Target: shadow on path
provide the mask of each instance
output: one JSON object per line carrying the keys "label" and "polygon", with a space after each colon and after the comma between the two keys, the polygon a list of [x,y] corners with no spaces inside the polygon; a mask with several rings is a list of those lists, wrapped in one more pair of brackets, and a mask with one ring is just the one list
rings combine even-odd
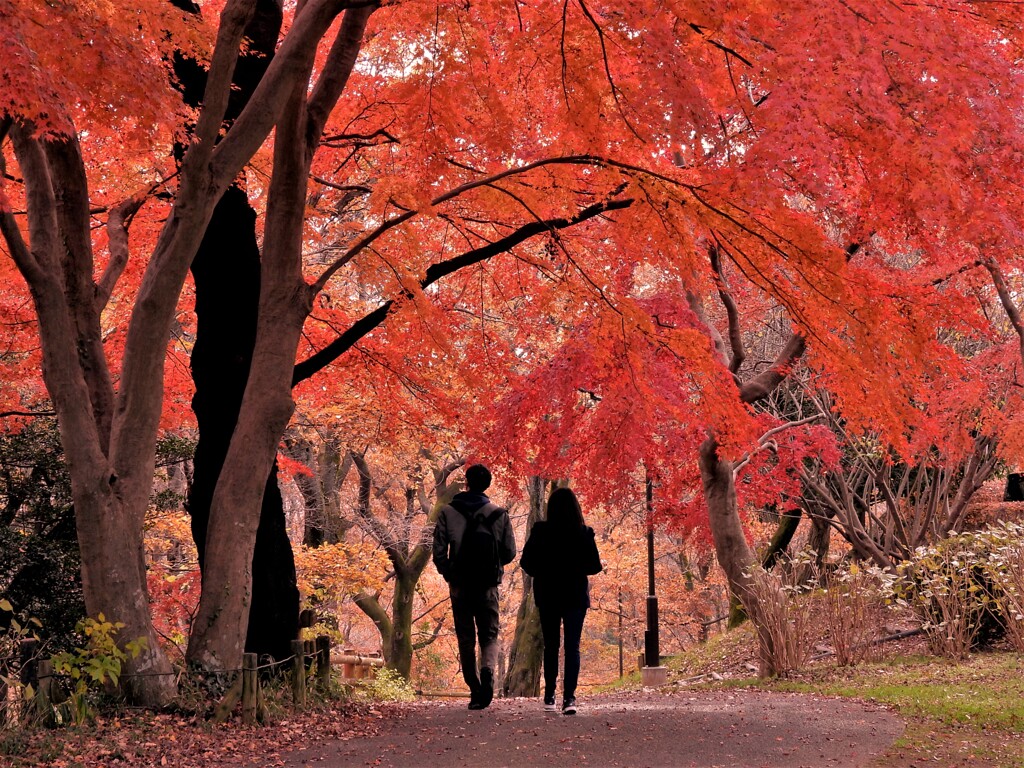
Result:
{"label": "shadow on path", "polygon": [[468,712],[465,703],[418,703],[404,707],[404,715],[386,724],[382,732],[371,738],[331,743],[285,756],[289,767],[346,768],[373,766],[401,768],[532,768],[581,766],[643,768],[673,768],[725,766],[751,768],[811,768],[864,766],[887,750],[904,729],[901,720],[887,710],[862,703],[805,695],[739,691],[729,692],[690,691],[670,694],[635,692],[586,697],[576,717],[543,712],[539,699],[496,700],[485,712]]}

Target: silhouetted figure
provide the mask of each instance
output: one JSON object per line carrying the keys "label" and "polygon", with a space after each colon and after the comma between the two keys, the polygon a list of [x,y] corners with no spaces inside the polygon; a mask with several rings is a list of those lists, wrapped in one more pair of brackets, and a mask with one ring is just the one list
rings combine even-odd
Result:
{"label": "silhouetted figure", "polygon": [[[491,483],[491,473],[484,465],[469,466],[465,473],[467,491],[458,494],[440,511],[433,535],[433,562],[449,586],[454,623],[463,675],[471,693],[469,709],[476,710],[488,707],[493,697],[494,671],[497,664],[499,621],[498,588],[506,565],[516,556],[515,538],[507,511],[492,503],[484,493]],[[480,644],[480,669],[478,677],[476,658],[477,636]]]}
{"label": "silhouetted figure", "polygon": [[582,511],[574,493],[569,488],[558,488],[552,492],[547,505],[547,520],[536,522],[524,547],[520,563],[524,571],[533,577],[534,596],[540,616],[544,647],[544,708],[555,712],[555,695],[559,656],[560,634],[564,628],[565,655],[562,712],[567,715],[577,714],[576,691],[580,668],[580,643],[583,625],[590,601],[588,576],[601,572],[602,568],[593,530],[585,525]]}

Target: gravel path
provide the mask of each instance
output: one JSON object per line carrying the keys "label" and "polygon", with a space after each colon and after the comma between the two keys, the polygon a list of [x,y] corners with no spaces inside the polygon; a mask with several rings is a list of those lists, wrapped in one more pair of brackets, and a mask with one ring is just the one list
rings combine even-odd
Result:
{"label": "gravel path", "polygon": [[286,755],[285,766],[320,768],[353,768],[360,766],[407,768],[530,768],[582,766],[640,768],[732,767],[813,768],[865,766],[884,752],[904,730],[900,719],[885,709],[851,701],[804,695],[746,691],[724,692],[695,691],[667,694],[652,692],[591,696],[581,701],[580,713],[575,718],[544,712],[538,699],[497,699],[487,711],[469,712],[464,703],[418,703],[404,707],[404,715],[388,722],[381,733],[371,738],[329,743],[318,748]]}

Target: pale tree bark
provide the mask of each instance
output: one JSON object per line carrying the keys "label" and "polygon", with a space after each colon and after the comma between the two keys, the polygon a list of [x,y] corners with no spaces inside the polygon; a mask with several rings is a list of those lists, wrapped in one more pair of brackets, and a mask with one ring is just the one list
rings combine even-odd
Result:
{"label": "pale tree bark", "polygon": [[0,213],[4,238],[30,288],[39,321],[46,384],[54,402],[69,463],[83,562],[83,581],[87,610],[124,623],[121,640],[144,639],[147,650],[127,662],[123,682],[132,696],[144,704],[165,704],[175,691],[169,665],[155,641],[146,596],[142,530],[153,479],[156,438],[162,404],[165,351],[182,285],[216,202],[266,138],[279,117],[309,55],[344,5],[334,0],[310,0],[300,12],[247,108],[218,143],[242,36],[255,4],[250,0],[229,0],[222,14],[194,140],[183,160],[175,199],[144,272],[128,326],[116,393],[99,334],[99,299],[108,295],[116,274],[94,286],[87,185],[75,137],[36,139],[32,126],[13,121],[9,131],[26,186],[30,245],[24,243],[11,212]]}
{"label": "pale tree bark", "polygon": [[[187,654],[190,662],[210,672],[239,668],[252,595],[252,561],[260,508],[267,479],[280,441],[294,409],[291,391],[295,356],[302,326],[311,309],[313,295],[302,274],[302,234],[309,169],[329,113],[340,96],[361,46],[363,29],[375,6],[347,10],[329,58],[311,97],[306,97],[316,47],[311,45],[288,63],[294,70],[289,92],[277,119],[273,174],[269,192],[261,268],[259,310],[253,358],[238,420],[213,496],[207,533],[207,564],[203,575],[204,587]],[[251,113],[283,53],[281,49],[232,130],[259,118]],[[312,3],[302,7],[296,25],[308,14],[328,23],[341,8]]]}

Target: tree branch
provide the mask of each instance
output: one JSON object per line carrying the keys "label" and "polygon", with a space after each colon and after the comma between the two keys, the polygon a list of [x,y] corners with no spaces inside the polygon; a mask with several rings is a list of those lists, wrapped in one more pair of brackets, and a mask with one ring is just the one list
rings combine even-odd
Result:
{"label": "tree branch", "polygon": [[[588,155],[573,155],[545,159],[508,169],[486,177],[464,183],[430,200],[429,206],[434,207],[456,198],[466,192],[482,187],[490,186],[503,179],[549,165],[584,165],[617,167],[612,162],[596,156]],[[320,292],[332,276],[359,253],[391,229],[409,220],[418,214],[418,210],[413,209],[387,220],[356,243],[341,257],[328,267],[312,285],[313,293]],[[456,163],[451,163],[460,167],[466,167]]]}
{"label": "tree branch", "polygon": [[96,288],[97,312],[106,307],[115,286],[129,260],[128,228],[132,219],[144,203],[151,189],[143,189],[110,209],[107,223],[110,257],[108,264],[98,282]]}
{"label": "tree branch", "polygon": [[742,340],[742,334],[738,308],[735,301],[721,267],[721,250],[718,244],[709,247],[709,256],[712,269],[715,275],[718,292],[726,311],[728,322],[728,336],[732,354],[728,364],[729,371],[735,375],[741,366],[745,358],[745,352]]}
{"label": "tree branch", "polygon": [[1018,336],[1021,360],[1024,361],[1024,322],[1007,286],[1001,269],[994,257],[988,256],[982,260],[982,264],[991,275],[992,281],[1008,319]]}
{"label": "tree branch", "polygon": [[364,7],[350,8],[345,12],[341,27],[328,55],[328,59],[310,96],[307,108],[307,151],[311,151],[318,145],[328,118],[345,88],[361,47],[363,34],[370,15],[380,6],[376,3]]}
{"label": "tree branch", "polygon": [[740,389],[740,398],[742,402],[750,404],[760,401],[774,391],[789,374],[794,364],[804,352],[806,347],[804,337],[798,333],[794,332],[787,343],[771,366],[760,374],[743,384]]}
{"label": "tree branch", "polygon": [[[469,251],[457,257],[431,265],[420,283],[420,288],[424,289],[438,280],[463,268],[482,262],[496,255],[507,251],[535,235],[566,228],[611,211],[629,207],[634,201],[630,199],[619,199],[596,204],[588,207],[569,219],[562,218],[531,222],[524,225],[511,234],[485,246]],[[321,370],[339,357],[370,332],[382,324],[394,307],[395,300],[391,299],[356,322],[332,343],[295,366],[293,386]]]}

